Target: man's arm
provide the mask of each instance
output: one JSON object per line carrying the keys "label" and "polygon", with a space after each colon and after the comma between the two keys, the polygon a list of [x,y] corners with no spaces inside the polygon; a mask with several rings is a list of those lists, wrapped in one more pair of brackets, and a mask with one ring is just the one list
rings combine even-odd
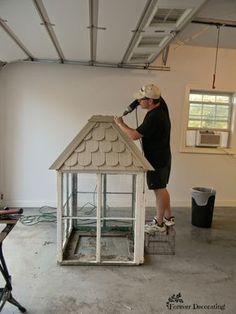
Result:
{"label": "man's arm", "polygon": [[126,124],[124,122],[122,118],[123,117],[119,117],[115,116],[114,118],[115,122],[126,135],[133,140],[137,140],[141,138],[142,136],[139,132],[132,128],[131,128]]}

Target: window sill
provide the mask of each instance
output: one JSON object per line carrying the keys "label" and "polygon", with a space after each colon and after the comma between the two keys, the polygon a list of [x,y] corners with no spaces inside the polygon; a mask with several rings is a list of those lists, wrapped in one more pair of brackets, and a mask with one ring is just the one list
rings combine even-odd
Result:
{"label": "window sill", "polygon": [[236,148],[210,148],[200,147],[202,148],[196,147],[185,147],[180,149],[180,153],[184,153],[201,154],[210,154],[227,155],[236,155]]}

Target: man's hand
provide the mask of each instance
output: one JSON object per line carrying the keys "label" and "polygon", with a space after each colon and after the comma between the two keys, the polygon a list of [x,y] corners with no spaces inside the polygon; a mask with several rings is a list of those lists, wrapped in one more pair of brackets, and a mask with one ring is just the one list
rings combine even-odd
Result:
{"label": "man's hand", "polygon": [[124,122],[122,117],[114,116],[114,120],[115,122],[124,133],[126,133],[127,136],[133,140],[136,140],[141,138],[143,136],[135,130],[136,129],[131,128],[126,124]]}
{"label": "man's hand", "polygon": [[124,124],[123,118],[122,117],[114,116],[114,120],[117,125],[121,125]]}

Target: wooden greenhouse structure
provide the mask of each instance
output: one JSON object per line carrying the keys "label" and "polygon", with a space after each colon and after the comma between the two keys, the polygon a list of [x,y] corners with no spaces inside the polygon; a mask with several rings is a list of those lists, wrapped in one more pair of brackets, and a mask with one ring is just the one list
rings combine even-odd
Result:
{"label": "wooden greenhouse structure", "polygon": [[153,170],[151,166],[134,143],[120,129],[115,123],[113,116],[92,116],[84,127],[53,164],[50,168],[57,171],[58,193],[57,232],[57,254],[58,262],[63,265],[98,264],[138,265],[144,263],[144,233],[145,211],[144,196],[145,176],[146,170]]}

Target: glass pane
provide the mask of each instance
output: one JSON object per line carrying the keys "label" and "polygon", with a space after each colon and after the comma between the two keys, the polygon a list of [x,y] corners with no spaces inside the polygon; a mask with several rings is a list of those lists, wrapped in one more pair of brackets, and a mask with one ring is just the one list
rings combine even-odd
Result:
{"label": "glass pane", "polygon": [[211,102],[215,103],[216,99],[215,95],[203,95],[203,101],[206,102]]}
{"label": "glass pane", "polygon": [[197,116],[201,116],[202,112],[202,106],[201,104],[191,103],[190,102],[189,115],[189,116],[193,116],[191,115]]}
{"label": "glass pane", "polygon": [[203,121],[202,122],[202,128],[210,129],[215,128],[215,121],[213,120],[205,120]]}
{"label": "glass pane", "polygon": [[219,118],[223,118],[228,119],[229,115],[229,107],[227,106],[217,106],[216,109],[216,116]]}
{"label": "glass pane", "polygon": [[201,126],[201,120],[189,120],[188,125],[189,128],[200,128]]}
{"label": "glass pane", "polygon": [[63,204],[64,206],[68,205],[69,199],[73,196],[71,195],[72,193],[71,178],[71,174],[67,173],[64,173],[62,174],[63,178]]}
{"label": "glass pane", "polygon": [[[106,206],[104,209],[103,217],[130,217],[130,219],[133,215],[132,210],[132,194],[119,194],[119,195],[111,193],[106,194]],[[119,205],[118,200],[118,198],[122,199],[122,204],[121,201]],[[121,205],[123,204],[127,204],[125,207]]]}
{"label": "glass pane", "polygon": [[77,209],[77,211],[76,216],[81,217],[88,217],[88,219],[84,221],[80,220],[81,225],[84,226],[91,225],[89,226],[95,225],[95,220],[91,220],[90,216],[91,217],[96,217],[96,212],[97,200],[96,202],[97,194],[97,174],[79,173],[77,176],[77,189],[76,197],[75,202]]}
{"label": "glass pane", "polygon": [[[135,191],[135,175],[129,174],[130,175],[120,174],[107,174],[102,176],[103,178],[103,206],[101,215],[104,220],[104,227],[116,226],[117,228],[122,227],[132,226],[133,222],[129,220],[121,223],[120,219],[130,218],[134,218],[134,213]],[[114,221],[109,220],[114,217]]]}
{"label": "glass pane", "polygon": [[[106,174],[106,178],[107,192],[111,192],[110,193],[114,191],[114,192],[125,193],[132,193],[132,175],[120,174]],[[104,176],[103,177],[104,179]]]}
{"label": "glass pane", "polygon": [[102,189],[103,193],[102,197],[101,224],[101,261],[118,261],[126,262],[133,261],[134,257],[134,246],[135,206],[136,175],[131,174],[102,174]]}
{"label": "glass pane", "polygon": [[197,94],[191,93],[189,96],[189,100],[192,101],[202,101],[202,95],[201,94]]}
{"label": "glass pane", "polygon": [[218,121],[216,121],[215,124],[215,128],[220,129],[228,129],[228,122]]}
{"label": "glass pane", "polygon": [[217,106],[213,105],[203,105],[203,118],[206,119],[206,118],[212,120],[210,119],[214,119],[215,117],[215,109],[216,111],[215,107]]}
{"label": "glass pane", "polygon": [[217,115],[216,120],[221,121],[227,121],[228,123],[228,117],[218,116]]}
{"label": "glass pane", "polygon": [[216,102],[219,103],[230,103],[230,97],[229,96],[225,96],[220,95],[216,96]]}

